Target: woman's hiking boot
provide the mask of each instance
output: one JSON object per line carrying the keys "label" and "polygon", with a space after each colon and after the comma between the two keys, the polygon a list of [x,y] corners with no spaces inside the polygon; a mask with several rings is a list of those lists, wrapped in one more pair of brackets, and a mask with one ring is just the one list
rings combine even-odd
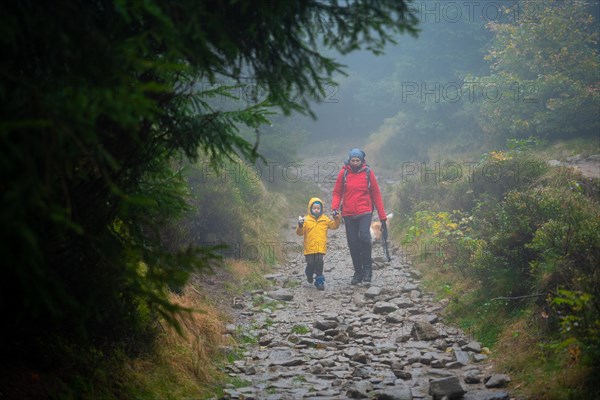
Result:
{"label": "woman's hiking boot", "polygon": [[354,273],[353,277],[351,281],[351,285],[357,285],[362,282],[363,278],[363,268],[361,267],[358,268],[354,267]]}
{"label": "woman's hiking boot", "polygon": [[351,281],[351,285],[356,285],[362,282],[363,278],[362,274],[359,274],[355,273]]}
{"label": "woman's hiking boot", "polygon": [[363,270],[363,280],[362,278],[363,283],[370,285],[372,278],[372,269],[369,265],[369,267],[364,267]]}

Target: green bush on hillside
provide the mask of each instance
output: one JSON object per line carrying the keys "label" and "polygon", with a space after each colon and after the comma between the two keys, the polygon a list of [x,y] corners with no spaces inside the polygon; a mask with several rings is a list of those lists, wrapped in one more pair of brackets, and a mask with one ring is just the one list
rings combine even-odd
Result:
{"label": "green bush on hillside", "polygon": [[[558,346],[579,346],[586,350],[587,360],[597,359],[600,340],[600,274],[596,268],[600,263],[600,211],[595,183],[575,171],[563,168],[550,169],[526,153],[522,154],[491,152],[488,157],[498,171],[510,171],[503,177],[498,173],[499,179],[463,179],[452,186],[446,183],[424,182],[416,179],[404,183],[397,192],[405,217],[405,242],[417,242],[422,250],[420,259],[454,271],[478,283],[478,287],[469,295],[461,298],[462,303],[473,302],[484,306],[494,299],[506,299],[502,303],[509,314],[525,310],[532,300],[549,312],[545,340]],[[473,169],[473,178],[483,172],[485,163]],[[560,326],[560,332],[551,332]]]}
{"label": "green bush on hillside", "polygon": [[431,211],[460,210],[471,210],[483,196],[490,199],[501,200],[507,191],[527,188],[542,178],[549,168],[543,161],[533,156],[528,152],[514,150],[509,152],[491,152],[482,156],[477,162],[469,161],[447,161],[424,163],[413,163],[403,166],[405,177],[396,194],[397,202],[396,207],[402,215],[409,216],[416,211],[427,209]]}
{"label": "green bush on hillside", "polygon": [[597,202],[585,196],[580,192],[550,188],[544,192],[544,202],[548,204],[548,208],[557,211],[537,229],[531,242],[527,246],[540,254],[531,264],[532,272],[535,277],[537,290],[550,293],[550,300],[555,312],[553,318],[560,320],[562,343],[581,346],[588,361],[600,358],[600,273],[597,268],[600,263],[600,210]]}

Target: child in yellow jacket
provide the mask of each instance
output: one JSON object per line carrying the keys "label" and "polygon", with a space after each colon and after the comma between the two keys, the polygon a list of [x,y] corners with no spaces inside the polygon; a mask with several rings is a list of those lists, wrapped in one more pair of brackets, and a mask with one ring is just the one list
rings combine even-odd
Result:
{"label": "child in yellow jacket", "polygon": [[318,290],[324,290],[324,285],[325,279],[323,275],[324,259],[326,252],[327,233],[328,229],[337,229],[340,225],[341,217],[337,214],[333,220],[323,214],[324,208],[323,203],[318,197],[312,197],[308,204],[308,214],[304,217],[300,217],[296,231],[297,236],[304,236],[304,253],[307,265],[305,271],[309,283],[313,283],[313,275],[317,275],[314,279],[315,285]]}

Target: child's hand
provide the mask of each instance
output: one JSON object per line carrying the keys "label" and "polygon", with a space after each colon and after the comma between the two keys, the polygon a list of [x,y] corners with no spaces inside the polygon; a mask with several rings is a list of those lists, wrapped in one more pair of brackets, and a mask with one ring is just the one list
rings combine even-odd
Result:
{"label": "child's hand", "polygon": [[305,217],[301,216],[299,216],[298,219],[298,226],[301,227],[302,227],[305,220]]}
{"label": "child's hand", "polygon": [[340,217],[339,212],[338,210],[334,210],[332,213],[332,215],[334,219],[338,219]]}

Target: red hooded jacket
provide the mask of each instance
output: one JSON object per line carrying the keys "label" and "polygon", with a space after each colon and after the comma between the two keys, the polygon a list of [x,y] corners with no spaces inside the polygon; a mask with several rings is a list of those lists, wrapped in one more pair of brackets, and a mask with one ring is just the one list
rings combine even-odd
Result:
{"label": "red hooded jacket", "polygon": [[[342,216],[353,216],[371,213],[376,207],[380,221],[383,221],[387,219],[378,183],[372,170],[369,167],[370,181],[370,190],[369,187],[369,181],[366,176],[367,171],[367,167],[364,163],[358,172],[354,172],[349,165],[344,165],[338,175],[336,183],[333,190],[332,203],[332,210],[338,210],[343,203]],[[344,174],[347,170],[346,182],[344,186]]]}

